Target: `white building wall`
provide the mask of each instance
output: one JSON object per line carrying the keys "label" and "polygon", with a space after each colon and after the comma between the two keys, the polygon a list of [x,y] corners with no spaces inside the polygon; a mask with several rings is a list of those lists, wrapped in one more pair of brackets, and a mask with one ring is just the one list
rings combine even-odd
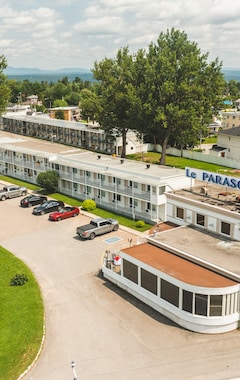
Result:
{"label": "white building wall", "polygon": [[[120,256],[128,260],[138,266],[138,273],[140,273],[140,267],[167,281],[179,287],[179,308],[161,298],[160,297],[159,288],[158,290],[158,294],[156,295],[140,286],[140,276],[138,276],[138,284],[135,283],[125,278],[121,272],[117,273],[103,265],[102,270],[104,277],[154,309],[179,325],[189,330],[201,333],[206,333],[210,334],[227,332],[238,328],[239,322],[239,313],[238,306],[235,300],[239,295],[240,285],[222,288],[205,288],[184,283],[169,275],[159,271],[152,267],[129,256],[123,252],[119,252]],[[229,309],[227,314],[225,312],[223,307],[223,316],[212,317],[199,315],[182,310],[181,302],[182,292],[183,289],[193,293],[193,294],[218,295],[223,295],[223,299],[228,296],[229,300]],[[159,287],[159,279],[157,282]],[[237,296],[235,299],[235,293]]]}
{"label": "white building wall", "polygon": [[218,146],[223,146],[221,147],[227,148],[226,155],[226,157],[230,159],[234,159],[238,161],[240,161],[240,136],[230,136],[222,134],[219,134],[218,137]]}
{"label": "white building wall", "polygon": [[[167,213],[166,217],[169,222],[175,223],[179,225],[183,225],[192,224],[220,235],[228,237],[235,240],[240,241],[240,216],[238,212],[224,210],[219,207],[211,205],[204,204],[200,202],[195,201],[191,201],[178,195],[173,194],[169,193],[170,194],[166,194],[167,202],[167,208],[166,206]],[[227,236],[221,232],[221,222],[223,221],[231,225],[231,235]],[[196,219],[196,214],[204,215],[205,219],[205,225],[203,226],[197,224]],[[184,209],[184,219],[177,217],[177,207]]]}

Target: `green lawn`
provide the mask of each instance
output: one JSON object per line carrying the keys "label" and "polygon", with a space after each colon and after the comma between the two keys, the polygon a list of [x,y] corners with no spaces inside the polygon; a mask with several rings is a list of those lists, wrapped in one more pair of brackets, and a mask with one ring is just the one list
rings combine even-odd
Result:
{"label": "green lawn", "polygon": [[[0,303],[1,307],[0,320],[0,380],[16,380],[23,371],[32,363],[38,352],[43,335],[44,323],[44,308],[41,293],[37,281],[29,269],[24,263],[2,247],[0,247]],[[21,286],[9,286],[10,280],[18,273],[27,275],[28,282]]]}
{"label": "green lawn", "polygon": [[33,191],[42,189],[40,187],[40,186],[26,182],[24,182],[15,178],[7,176],[1,175],[0,176],[0,182],[1,180],[3,181],[10,182],[12,184],[20,186],[26,186],[29,190],[33,190]]}
{"label": "green lawn", "polygon": [[[224,172],[225,174],[232,175],[236,175],[235,170],[235,169],[219,165],[203,162],[181,157],[171,156],[167,155],[169,156],[166,156],[166,160],[165,165],[182,169],[185,169],[185,167],[189,167],[208,171],[215,172]],[[136,154],[128,155],[128,159],[133,159],[138,161],[142,161],[155,164],[159,164],[161,154],[156,152],[146,152],[148,153],[144,153],[143,158],[141,154]]]}
{"label": "green lawn", "polygon": [[[144,226],[143,227],[139,228],[136,227],[136,221],[130,219],[121,215],[105,210],[98,208],[95,209],[89,212],[92,214],[97,216],[96,217],[110,218],[114,218],[118,220],[120,224],[126,227],[142,232],[149,230],[149,229],[153,226],[147,223],[146,222]],[[49,196],[55,199],[63,201],[66,204],[73,206],[80,207],[82,204],[82,202],[76,199],[68,197],[64,195],[57,193],[53,193],[55,194],[50,194]]]}

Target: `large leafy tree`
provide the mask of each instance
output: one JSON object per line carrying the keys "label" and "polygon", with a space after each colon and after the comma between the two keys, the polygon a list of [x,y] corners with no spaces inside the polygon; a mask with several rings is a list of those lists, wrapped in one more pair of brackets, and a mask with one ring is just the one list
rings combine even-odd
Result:
{"label": "large leafy tree", "polygon": [[136,130],[138,125],[137,118],[139,107],[139,97],[137,94],[137,89],[134,72],[135,68],[135,58],[129,53],[128,46],[118,51],[115,59],[110,59],[106,58],[100,62],[95,62],[93,72],[94,77],[100,82],[98,89],[99,93],[99,104],[96,115],[97,120],[99,121],[102,128],[110,135],[114,133],[119,136],[122,136],[122,147],[121,157],[125,157],[126,153],[126,137],[129,129]]}
{"label": "large leafy tree", "polygon": [[[164,165],[167,146],[170,141],[183,145],[193,144],[198,139],[205,124],[210,121],[213,109],[217,107],[224,85],[223,75],[221,71],[221,64],[218,60],[208,63],[208,54],[202,54],[196,43],[189,41],[186,33],[174,29],[170,29],[165,34],[161,33],[156,43],[151,43],[145,55],[145,67],[143,79],[144,87],[141,88],[142,110],[145,121],[144,126],[144,132],[153,138],[154,142],[160,144],[162,148],[160,163]],[[141,59],[136,61],[141,68],[143,64],[143,53],[139,52]]]}
{"label": "large leafy tree", "polygon": [[2,114],[6,109],[6,107],[9,101],[11,91],[9,85],[8,87],[7,78],[3,72],[6,68],[7,67],[7,63],[6,59],[2,54],[0,57],[0,114]]}

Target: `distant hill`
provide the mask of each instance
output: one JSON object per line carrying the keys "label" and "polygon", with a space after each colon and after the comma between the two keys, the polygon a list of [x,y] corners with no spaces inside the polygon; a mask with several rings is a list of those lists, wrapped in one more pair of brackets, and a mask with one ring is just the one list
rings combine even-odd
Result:
{"label": "distant hill", "polygon": [[[84,81],[94,81],[92,72],[90,70],[83,68],[64,68],[56,70],[44,70],[36,68],[30,68],[22,67],[20,68],[8,66],[4,72],[5,76],[6,74],[9,79],[14,79],[19,81],[28,80],[33,82],[38,81],[56,82],[67,76],[69,80],[72,81],[77,77],[81,78]],[[233,80],[240,81],[240,68],[223,68],[222,71],[224,75],[226,81]]]}
{"label": "distant hill", "polygon": [[238,68],[223,68],[222,71],[224,75],[226,81],[235,80],[239,82],[240,82],[240,69]]}
{"label": "distant hill", "polygon": [[52,82],[56,82],[67,76],[70,81],[71,81],[78,77],[85,81],[94,81],[93,76],[90,70],[83,68],[64,68],[56,70],[44,70],[36,68],[24,68],[26,67],[18,68],[9,66],[4,70],[4,74],[10,79],[14,79],[18,81],[28,80],[32,82],[38,81],[39,82],[43,81]]}

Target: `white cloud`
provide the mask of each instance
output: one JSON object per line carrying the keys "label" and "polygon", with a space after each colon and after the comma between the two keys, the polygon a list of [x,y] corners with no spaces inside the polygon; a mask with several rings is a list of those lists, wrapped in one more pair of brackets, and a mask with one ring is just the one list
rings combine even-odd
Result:
{"label": "white cloud", "polygon": [[217,57],[223,61],[224,66],[239,66],[240,56],[238,45],[240,34],[238,18],[240,13],[240,2],[229,3],[224,0],[95,0],[38,0],[26,0],[22,2],[15,0],[9,0],[7,4],[5,0],[0,0],[0,53],[5,55],[10,66],[30,66],[44,68],[59,68],[63,66],[92,68],[95,60],[102,60],[107,56],[113,58],[118,49],[128,45],[132,51],[147,47],[151,41],[155,41],[160,33],[174,27],[186,32],[189,39],[195,41],[203,52],[209,51],[209,55],[213,60]]}

